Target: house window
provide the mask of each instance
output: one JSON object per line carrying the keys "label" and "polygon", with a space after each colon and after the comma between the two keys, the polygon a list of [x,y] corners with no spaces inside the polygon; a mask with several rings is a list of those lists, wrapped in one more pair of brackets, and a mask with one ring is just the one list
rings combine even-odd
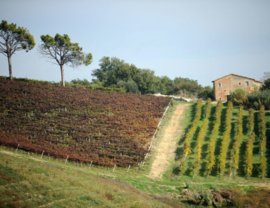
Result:
{"label": "house window", "polygon": [[219,83],[219,87],[222,87],[222,83]]}
{"label": "house window", "polygon": [[241,83],[238,84],[241,85]]}
{"label": "house window", "polygon": [[221,100],[221,97],[218,99]]}
{"label": "house window", "polygon": [[246,86],[249,86],[249,81],[246,81]]}

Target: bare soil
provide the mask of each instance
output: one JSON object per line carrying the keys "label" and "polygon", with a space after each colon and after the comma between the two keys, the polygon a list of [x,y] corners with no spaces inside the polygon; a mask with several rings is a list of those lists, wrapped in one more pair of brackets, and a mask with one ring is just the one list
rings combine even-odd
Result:
{"label": "bare soil", "polygon": [[176,109],[168,125],[165,127],[164,134],[157,146],[153,146],[153,147],[152,151],[156,151],[155,159],[151,168],[151,170],[149,176],[151,178],[157,179],[161,179],[162,178],[162,174],[166,171],[170,163],[173,159],[175,155],[176,146],[177,140],[178,140],[180,136],[182,131],[182,127],[180,123],[179,124],[180,119],[183,114],[185,108],[191,104],[179,104]]}

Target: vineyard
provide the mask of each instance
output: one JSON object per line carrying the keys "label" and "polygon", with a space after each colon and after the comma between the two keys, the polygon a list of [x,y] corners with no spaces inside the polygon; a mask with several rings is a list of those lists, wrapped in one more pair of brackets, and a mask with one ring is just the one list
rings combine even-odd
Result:
{"label": "vineyard", "polygon": [[190,113],[191,124],[187,128],[179,143],[179,154],[176,158],[177,167],[173,172],[183,176],[192,176],[193,178],[199,175],[202,177],[217,176],[221,177],[226,176],[235,178],[237,176],[249,178],[254,177],[261,178],[270,177],[270,112],[265,110],[264,105],[261,106],[259,111],[252,109],[244,109],[243,106],[233,106],[232,102],[223,103],[219,101],[216,105],[212,105],[209,99],[204,104],[200,98],[197,103],[193,104]]}
{"label": "vineyard", "polygon": [[0,80],[0,145],[9,146],[27,151],[46,155],[50,157],[68,159],[68,161],[74,161],[105,166],[118,166],[122,167],[131,166],[137,166],[145,157],[149,149],[149,143],[165,110],[171,99],[144,95],[140,95],[110,92],[93,91],[85,88],[77,89],[66,88],[58,86],[46,85],[3,80]]}

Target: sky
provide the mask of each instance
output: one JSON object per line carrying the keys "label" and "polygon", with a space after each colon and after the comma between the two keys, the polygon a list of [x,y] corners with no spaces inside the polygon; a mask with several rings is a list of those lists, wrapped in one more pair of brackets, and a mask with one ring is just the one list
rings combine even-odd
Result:
{"label": "sky", "polygon": [[[212,85],[211,81],[231,73],[254,78],[260,80],[263,76],[263,72],[270,72],[270,0],[264,0],[237,0],[199,1],[181,0],[75,0],[0,0],[0,21],[4,20],[22,27],[27,28],[34,37],[36,42],[36,47],[29,52],[21,51],[15,53],[12,57],[13,77],[53,81],[61,81],[60,66],[43,57],[38,53],[37,49],[41,42],[40,36],[48,34],[54,37],[56,33],[62,34],[68,34],[72,42],[79,43],[85,53],[91,52],[93,56],[93,63],[88,66],[81,66],[74,69],[66,64],[65,69],[65,80],[70,81],[77,78],[90,80],[95,77],[90,76],[93,70],[99,68],[99,61],[103,56],[116,57],[140,68],[153,70],[157,76],[167,76],[172,79],[180,77],[196,80],[203,86]],[[0,53],[0,76],[9,76],[7,58]]]}

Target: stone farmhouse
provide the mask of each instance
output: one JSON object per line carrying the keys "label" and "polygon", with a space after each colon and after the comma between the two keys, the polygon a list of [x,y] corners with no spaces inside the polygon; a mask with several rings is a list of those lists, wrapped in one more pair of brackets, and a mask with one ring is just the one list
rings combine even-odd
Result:
{"label": "stone farmhouse", "polygon": [[216,101],[220,100],[225,101],[227,101],[227,95],[230,95],[230,92],[232,92],[236,90],[237,89],[243,89],[249,92],[255,91],[253,90],[256,88],[260,88],[262,84],[262,82],[251,78],[235,74],[230,74],[215,80],[211,82],[213,82],[213,84],[214,96]]}

